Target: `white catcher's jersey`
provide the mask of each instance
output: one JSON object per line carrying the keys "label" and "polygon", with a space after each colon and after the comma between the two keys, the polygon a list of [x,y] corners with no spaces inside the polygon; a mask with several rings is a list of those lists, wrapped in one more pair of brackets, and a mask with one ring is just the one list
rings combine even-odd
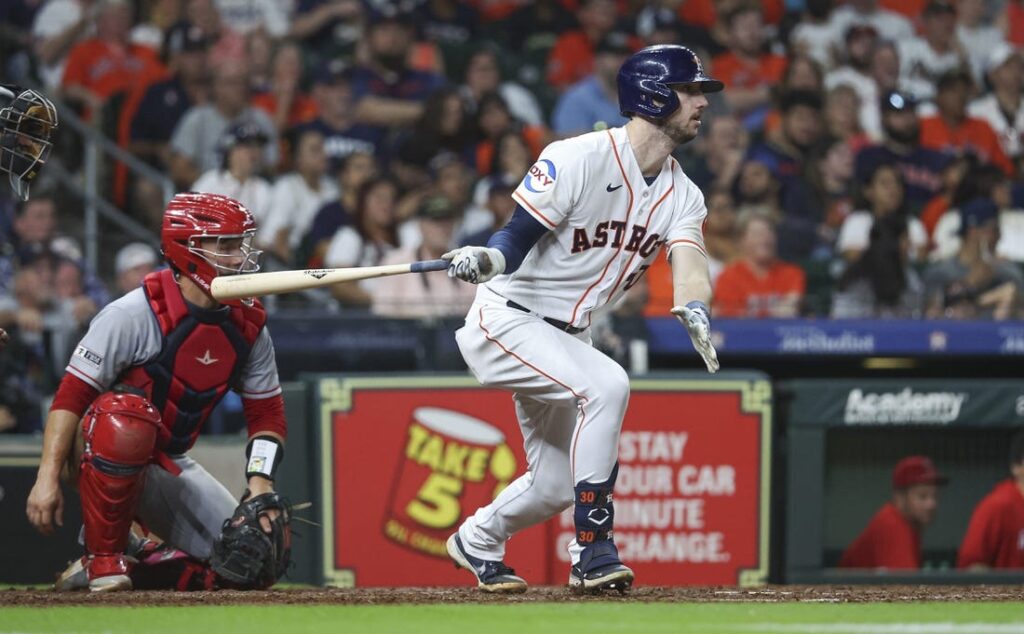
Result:
{"label": "white catcher's jersey", "polygon": [[695,248],[706,255],[702,227],[707,212],[702,194],[672,157],[666,160],[654,183],[647,185],[634,156],[625,128],[617,127],[549,144],[511,197],[551,231],[540,239],[515,273],[498,276],[485,284],[489,289],[544,316],[567,322],[577,327],[588,327],[592,312],[613,303],[640,278],[664,245],[667,253],[677,247]]}

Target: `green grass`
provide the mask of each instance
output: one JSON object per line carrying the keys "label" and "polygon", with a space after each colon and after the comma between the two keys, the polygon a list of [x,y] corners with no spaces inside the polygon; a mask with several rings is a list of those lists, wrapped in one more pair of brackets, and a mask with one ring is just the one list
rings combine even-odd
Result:
{"label": "green grass", "polygon": [[567,634],[575,632],[618,633],[650,632],[715,633],[739,632],[857,634],[1024,634],[1024,605],[1010,603],[821,604],[817,603],[737,604],[596,603],[580,603],[495,605],[309,606],[242,606],[109,608],[99,607],[0,608],[0,632],[121,632],[217,634],[230,632],[296,634],[308,632],[365,632],[485,634],[508,632]]}

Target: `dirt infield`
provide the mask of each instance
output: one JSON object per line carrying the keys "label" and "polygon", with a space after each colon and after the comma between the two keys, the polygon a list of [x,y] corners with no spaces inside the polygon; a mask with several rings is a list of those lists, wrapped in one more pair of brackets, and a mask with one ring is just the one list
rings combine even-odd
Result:
{"label": "dirt infield", "polygon": [[274,590],[258,592],[223,591],[186,593],[146,591],[105,594],[75,593],[58,593],[51,590],[30,590],[11,588],[0,590],[0,606],[122,605],[129,606],[226,605],[246,604],[309,605],[378,605],[401,604],[516,603],[599,601],[656,602],[744,602],[767,603],[791,602],[840,603],[935,601],[956,602],[963,601],[1024,602],[1024,586],[920,586],[774,586],[752,589],[741,589],[730,587],[696,587],[674,588],[641,586],[623,596],[613,593],[598,597],[577,595],[562,587],[532,587],[526,594],[502,596],[487,595],[470,588],[366,588],[344,589],[331,588]]}

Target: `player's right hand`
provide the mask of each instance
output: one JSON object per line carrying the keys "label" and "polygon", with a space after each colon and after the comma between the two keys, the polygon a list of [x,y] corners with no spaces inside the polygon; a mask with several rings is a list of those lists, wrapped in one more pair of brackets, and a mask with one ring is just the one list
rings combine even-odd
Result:
{"label": "player's right hand", "polygon": [[504,255],[496,248],[472,246],[457,248],[442,255],[442,259],[448,260],[450,264],[447,271],[449,277],[476,284],[486,282],[504,271],[505,267]]}
{"label": "player's right hand", "polygon": [[63,496],[57,479],[49,479],[37,478],[35,483],[28,497],[26,511],[29,522],[41,533],[45,535],[52,535],[56,526],[63,526]]}

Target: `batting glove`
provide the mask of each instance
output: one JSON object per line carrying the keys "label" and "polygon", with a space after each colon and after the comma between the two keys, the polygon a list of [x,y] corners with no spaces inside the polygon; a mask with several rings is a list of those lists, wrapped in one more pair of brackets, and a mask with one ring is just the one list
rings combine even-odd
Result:
{"label": "batting glove", "polygon": [[505,268],[505,259],[501,251],[495,248],[471,246],[456,249],[442,255],[442,259],[451,261],[446,273],[451,278],[457,278],[474,284],[483,283],[502,273]]}
{"label": "batting glove", "polygon": [[674,306],[671,311],[686,329],[696,350],[705,362],[708,372],[713,374],[719,370],[719,364],[716,351],[710,340],[710,320],[708,308],[702,302],[694,301],[684,306]]}

